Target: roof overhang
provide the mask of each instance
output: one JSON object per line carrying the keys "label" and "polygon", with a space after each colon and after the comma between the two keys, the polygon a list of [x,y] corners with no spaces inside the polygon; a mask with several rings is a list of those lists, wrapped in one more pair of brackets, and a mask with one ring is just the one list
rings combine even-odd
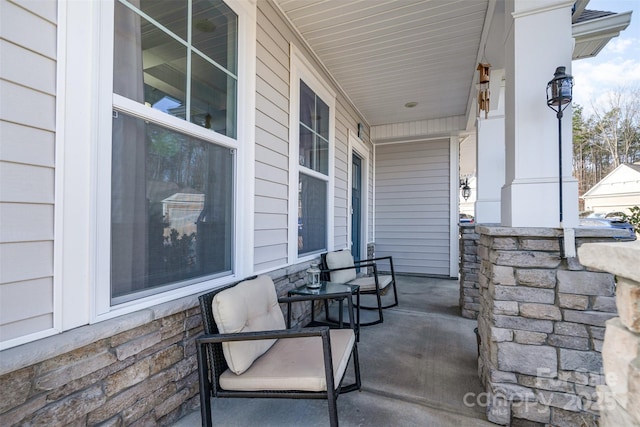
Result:
{"label": "roof overhang", "polygon": [[632,12],[619,13],[581,22],[574,23],[572,26],[572,31],[575,42],[573,54],[573,60],[594,57],[597,55],[611,39],[618,36],[630,24]]}

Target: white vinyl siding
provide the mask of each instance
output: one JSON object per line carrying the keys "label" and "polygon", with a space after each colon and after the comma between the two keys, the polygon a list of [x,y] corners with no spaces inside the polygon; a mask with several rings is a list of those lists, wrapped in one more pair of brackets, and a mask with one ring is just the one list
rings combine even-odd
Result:
{"label": "white vinyl siding", "polygon": [[[304,49],[297,36],[269,2],[258,2],[257,28],[256,95],[256,140],[255,157],[256,161],[255,204],[254,270],[259,273],[287,265],[288,244],[287,240],[289,176],[289,79],[290,67],[289,46],[292,41],[299,49]],[[346,99],[338,93],[335,104],[334,153],[334,208],[332,212],[334,248],[347,248],[350,237],[347,233],[349,219],[347,193],[347,150],[349,128],[357,133],[357,124],[363,121]],[[372,241],[373,233],[371,224],[373,216],[373,176],[371,172],[368,177],[370,193],[368,237]],[[315,71],[326,77],[316,66]],[[368,171],[374,171],[371,163]]]}
{"label": "white vinyl siding", "polygon": [[26,336],[54,333],[53,243],[54,229],[54,191],[56,80],[56,2],[15,2],[0,0],[0,121],[0,339],[3,347]]}
{"label": "white vinyl siding", "polygon": [[351,159],[348,158],[348,134],[349,122],[348,113],[341,102],[336,102],[335,124],[336,128],[335,134],[334,165],[335,169],[334,174],[334,248],[339,249],[350,247],[351,236],[348,233],[350,220],[351,216],[348,208],[352,203],[348,199],[348,170]]}
{"label": "white vinyl siding", "polygon": [[376,214],[376,256],[393,256],[395,271],[401,273],[449,276],[450,270],[450,196],[449,167],[450,158],[449,139],[407,143],[385,144],[377,146],[375,155],[376,173],[375,208]]}
{"label": "white vinyl siding", "polygon": [[[288,81],[289,63],[289,42],[276,28],[271,20],[280,19],[268,3],[259,1],[257,14],[256,75],[256,128],[255,161],[255,209],[254,270],[259,272],[277,268],[286,265],[288,253],[287,239],[288,213],[289,147],[289,85]],[[286,25],[283,21],[277,26],[281,29],[287,29]]]}

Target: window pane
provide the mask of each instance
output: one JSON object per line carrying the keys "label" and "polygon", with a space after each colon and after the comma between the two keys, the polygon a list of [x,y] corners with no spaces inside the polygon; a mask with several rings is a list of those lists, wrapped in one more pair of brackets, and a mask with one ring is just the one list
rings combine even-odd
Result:
{"label": "window pane", "polygon": [[314,170],[322,173],[328,176],[328,141],[324,140],[320,137],[316,135],[315,141],[315,145],[314,154],[315,152]]}
{"label": "window pane", "polygon": [[[149,1],[131,0],[133,6],[139,5],[139,9],[133,10],[119,1],[115,2],[114,75],[114,92],[128,98],[232,137],[236,138],[237,60],[237,15],[220,0],[192,0],[193,26],[190,34],[186,24],[188,0]],[[148,14],[157,24],[142,17],[142,13]],[[204,56],[195,53],[194,48],[199,50]],[[191,84],[191,91],[186,89]]]}
{"label": "window pane", "polygon": [[300,81],[300,122],[304,124],[311,129],[315,129],[315,93],[302,81]]}
{"label": "window pane", "polygon": [[[177,35],[179,37],[185,40],[187,39],[187,1],[181,0],[166,0],[162,1],[154,0],[139,0],[141,10]],[[137,0],[128,0],[136,6]]]}
{"label": "window pane", "polygon": [[324,174],[328,174],[328,139],[329,117],[329,108],[301,79],[300,84],[300,117],[299,140],[299,164]]}
{"label": "window pane", "polygon": [[325,139],[325,140],[329,140],[329,109],[328,105],[323,102],[320,98],[316,98],[316,109],[317,113],[316,122],[317,123],[316,128],[317,133]]}
{"label": "window pane", "polygon": [[232,73],[237,75],[237,60],[236,56],[237,46],[237,16],[229,7],[219,0],[193,0],[193,21],[192,44],[204,54]]}
{"label": "window pane", "polygon": [[119,112],[113,120],[111,204],[111,297],[114,304],[184,285],[185,281],[230,272],[232,264],[233,182],[233,157],[228,149],[167,129],[155,124]]}
{"label": "window pane", "polygon": [[192,54],[192,63],[191,102],[191,122],[225,135],[235,138],[236,122],[235,107],[236,80],[196,54]]}
{"label": "window pane", "polygon": [[327,182],[301,173],[299,177],[298,235],[298,251],[299,255],[320,251],[326,249],[326,242],[327,210],[326,206],[327,196]]}
{"label": "window pane", "polygon": [[115,5],[114,73],[114,92],[120,95],[151,106],[174,116],[185,118],[187,53],[186,47],[117,1]]}
{"label": "window pane", "polygon": [[299,164],[308,168],[312,168],[313,146],[314,136],[313,132],[303,125],[301,123],[300,127],[299,138],[299,143],[300,147],[299,152]]}

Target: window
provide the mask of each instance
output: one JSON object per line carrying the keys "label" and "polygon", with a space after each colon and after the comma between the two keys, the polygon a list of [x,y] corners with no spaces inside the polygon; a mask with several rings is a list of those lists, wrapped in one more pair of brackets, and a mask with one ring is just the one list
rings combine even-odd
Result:
{"label": "window", "polygon": [[253,266],[253,201],[255,119],[256,49],[256,2],[241,0],[106,0],[59,2],[56,114],[56,163],[54,273],[55,327],[62,331],[108,319],[195,294],[251,274]]}
{"label": "window", "polygon": [[329,131],[328,127],[329,119],[329,108],[301,79],[300,84],[300,113],[299,136],[299,158],[300,166],[328,175],[328,161]]}
{"label": "window", "polygon": [[116,113],[113,120],[111,199],[111,293],[113,304],[174,287],[184,281],[231,271],[233,208],[233,155],[229,149],[123,113]]}
{"label": "window", "polygon": [[331,246],[332,202],[332,147],[335,95],[317,75],[296,49],[292,45],[292,112],[291,133],[292,145],[292,158],[298,161],[292,167],[297,171],[296,182],[292,183],[297,192],[291,194],[292,201],[297,201],[297,243],[294,254],[290,252],[294,260],[313,255],[326,250]]}
{"label": "window", "polygon": [[[299,144],[299,164],[300,168],[298,201],[299,205],[298,214],[298,254],[302,255],[324,250],[327,246],[327,205],[329,126],[329,107],[309,87],[304,81],[300,79]],[[311,175],[311,171],[318,172]]]}
{"label": "window", "polygon": [[236,134],[237,42],[238,16],[220,0],[187,0],[179,1],[131,0],[119,0],[115,2],[114,55],[114,93],[233,138]]}
{"label": "window", "polygon": [[113,104],[111,153],[110,246],[110,300],[112,306],[219,276],[231,274],[233,266],[235,149],[237,132],[236,107],[238,80],[237,76],[238,16],[220,0],[153,1],[149,0],[116,0],[114,13]]}

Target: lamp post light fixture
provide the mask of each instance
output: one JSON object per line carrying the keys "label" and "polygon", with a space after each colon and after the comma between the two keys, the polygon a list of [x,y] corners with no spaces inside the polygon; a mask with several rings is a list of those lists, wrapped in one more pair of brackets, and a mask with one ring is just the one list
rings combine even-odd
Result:
{"label": "lamp post light fixture", "polygon": [[547,106],[556,112],[556,116],[558,120],[559,158],[559,218],[561,227],[563,220],[563,191],[562,178],[563,174],[562,169],[562,122],[563,112],[571,103],[572,99],[573,77],[565,72],[566,67],[562,66],[557,66],[553,79],[547,83]]}

